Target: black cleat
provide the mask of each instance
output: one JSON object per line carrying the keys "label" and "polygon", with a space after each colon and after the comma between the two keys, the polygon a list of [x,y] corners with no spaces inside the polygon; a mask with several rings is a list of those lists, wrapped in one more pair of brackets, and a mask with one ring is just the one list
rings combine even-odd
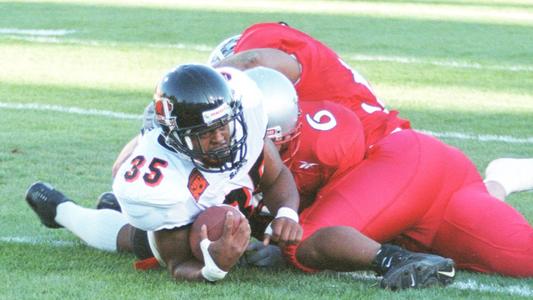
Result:
{"label": "black cleat", "polygon": [[27,190],[25,198],[27,202],[37,215],[45,226],[51,228],[60,228],[62,226],[55,222],[55,219],[57,211],[57,206],[61,203],[72,201],[62,193],[52,187],[50,184],[42,182],[35,182]]}
{"label": "black cleat", "polygon": [[121,208],[119,203],[113,192],[105,192],[100,195],[98,199],[96,208],[99,209],[111,209],[116,211],[121,212]]}
{"label": "black cleat", "polygon": [[416,253],[403,250],[399,257],[396,257],[397,263],[389,268],[384,275],[379,285],[383,288],[393,290],[398,290],[410,288],[416,288],[414,289],[450,285],[455,277],[455,269],[453,260],[436,255],[421,253]]}

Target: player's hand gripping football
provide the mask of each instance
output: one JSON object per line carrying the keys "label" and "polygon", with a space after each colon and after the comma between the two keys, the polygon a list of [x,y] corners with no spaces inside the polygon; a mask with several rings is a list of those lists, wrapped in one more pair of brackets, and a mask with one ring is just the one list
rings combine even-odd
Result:
{"label": "player's hand gripping football", "polygon": [[303,231],[301,227],[298,222],[290,218],[284,217],[276,217],[270,224],[265,231],[265,236],[263,241],[264,245],[268,245],[272,241],[277,242],[280,247],[282,248],[292,244],[297,244],[301,242]]}
{"label": "player's hand gripping football", "polygon": [[[237,263],[249,244],[251,231],[248,221],[244,218],[242,219],[237,228],[235,228],[234,218],[236,218],[232,212],[227,212],[224,224],[224,227],[222,235],[218,240],[212,241],[208,249],[211,256],[218,267],[224,271],[228,271]],[[207,226],[203,225],[201,228],[201,239],[208,239],[207,230]]]}

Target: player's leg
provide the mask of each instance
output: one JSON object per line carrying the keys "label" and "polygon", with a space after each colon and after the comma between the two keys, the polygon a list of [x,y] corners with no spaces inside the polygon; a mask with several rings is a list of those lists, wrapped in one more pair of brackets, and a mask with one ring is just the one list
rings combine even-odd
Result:
{"label": "player's leg", "polygon": [[321,270],[349,271],[362,270],[372,270],[383,277],[380,283],[381,287],[395,290],[409,288],[423,288],[440,285],[444,286],[453,282],[455,275],[455,269],[453,260],[434,255],[411,252],[397,246],[386,244],[382,245],[368,238],[352,227],[333,226],[319,229],[298,246],[288,247],[287,252],[290,262],[304,271],[311,272]]}
{"label": "player's leg", "polygon": [[490,162],[485,171],[485,184],[490,194],[498,199],[503,200],[511,193],[526,190],[533,189],[533,159],[524,159],[500,158]]}
{"label": "player's leg", "polygon": [[381,246],[380,244],[362,234],[357,230],[353,228],[344,226],[332,226],[319,229],[306,239],[298,246],[297,255],[297,261],[300,262],[299,267],[307,271],[320,270],[350,271],[368,269]]}
{"label": "player's leg", "polygon": [[[117,247],[117,239],[120,233],[126,235],[129,226],[125,217],[119,212],[109,209],[102,209],[100,210],[85,208],[78,205],[59,191],[55,189],[50,185],[42,182],[38,182],[31,185],[26,194],[26,200],[39,217],[44,225],[50,228],[57,228],[64,227],[77,236],[90,246],[99,249],[109,251],[113,251],[122,250]],[[125,250],[131,247],[124,247]]]}
{"label": "player's leg", "polygon": [[[117,251],[122,252],[133,252],[138,259],[134,265],[136,269],[151,269],[159,267],[161,259],[155,257],[159,257],[157,253],[157,248],[154,240],[149,238],[148,232],[132,226],[129,224],[125,224],[120,230],[117,237]],[[118,212],[122,211],[119,203],[113,192],[104,192],[98,197],[96,208],[99,209],[110,209]]]}
{"label": "player's leg", "polygon": [[355,228],[370,238],[379,242],[389,241],[406,230],[417,226],[420,219],[435,206],[435,199],[447,193],[452,194],[454,186],[460,186],[465,175],[464,170],[454,170],[454,176],[448,176],[448,169],[450,148],[434,138],[408,130],[391,135],[384,139],[370,150],[365,160],[338,180],[327,185],[318,194],[312,206],[302,212],[300,217],[302,226],[305,226],[304,239],[319,228],[331,226],[345,226]]}
{"label": "player's leg", "polygon": [[443,221],[435,237],[432,247],[437,253],[453,258],[460,268],[483,272],[514,276],[533,276],[533,229],[522,215],[508,204],[493,197],[488,194],[482,182],[480,180],[456,192],[450,201],[446,209]]}
{"label": "player's leg", "polygon": [[495,180],[485,180],[484,183],[487,190],[489,194],[499,200],[504,201],[506,200],[508,194],[507,194],[506,190],[500,182]]}
{"label": "player's leg", "polygon": [[[410,130],[392,135],[374,147],[370,152],[367,159],[337,182],[330,184],[321,190],[314,204],[302,212],[300,221],[304,230],[303,242],[297,247],[289,248],[287,252],[292,263],[304,270],[325,269],[345,271],[367,268],[378,260],[377,251],[382,246],[374,241],[385,242],[410,227],[423,216],[432,204],[431,193],[439,190],[441,179],[437,170],[443,169],[441,165],[446,163],[445,158],[435,152],[439,160],[427,157],[424,151],[420,151],[426,142],[420,139],[431,139],[431,144],[437,142],[428,137],[422,137]],[[449,275],[453,275],[453,262],[442,257],[422,254],[418,255],[399,248],[395,253],[400,257],[410,257],[410,267],[416,266],[421,268],[414,268],[405,272],[409,278],[419,278],[444,284],[451,282]],[[385,258],[395,266],[393,259]],[[439,276],[441,270],[447,275]],[[366,235],[360,234],[359,229]],[[435,176],[428,176],[432,172]],[[387,274],[389,270],[382,270]]]}
{"label": "player's leg", "polygon": [[[117,238],[117,250],[120,252],[133,252],[138,259],[134,265],[136,269],[144,269],[142,270],[157,268],[160,266],[161,259],[159,257],[155,244],[155,240],[149,238],[149,233],[145,231],[127,224],[120,229]],[[97,209],[109,209],[121,212],[121,207],[116,197],[113,192],[104,192],[99,197],[96,205]]]}
{"label": "player's leg", "polygon": [[101,194],[97,200],[96,210],[97,209],[111,209],[119,212],[123,212],[118,201],[116,197],[113,192],[109,191],[111,192],[105,192]]}
{"label": "player's leg", "polygon": [[[135,252],[136,247],[134,246],[137,244],[141,244],[143,245],[147,243],[146,232],[141,230],[134,227],[129,224],[127,224],[122,227],[118,233],[117,238],[117,251],[122,252]],[[119,202],[114,193],[110,191],[111,192],[105,192],[100,195],[97,200],[96,209],[101,210],[105,209],[108,210],[113,210],[118,212],[122,212]]]}

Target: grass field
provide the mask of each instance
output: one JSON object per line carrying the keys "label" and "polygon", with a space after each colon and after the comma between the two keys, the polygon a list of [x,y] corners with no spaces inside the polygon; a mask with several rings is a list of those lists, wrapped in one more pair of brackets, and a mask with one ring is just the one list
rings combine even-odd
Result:
{"label": "grass field", "polygon": [[[93,206],[98,195],[111,187],[111,164],[124,143],[137,133],[140,123],[137,118],[150,100],[155,85],[164,72],[179,63],[206,61],[210,49],[227,36],[238,33],[253,22],[282,20],[319,38],[338,51],[347,62],[370,80],[377,94],[417,128],[431,132],[465,151],[482,172],[489,161],[497,157],[533,157],[533,0],[428,0],[367,2],[335,1],[99,1],[0,1],[0,299],[209,299],[213,298],[260,299],[433,299],[454,298],[477,299],[516,299],[533,297],[533,280],[508,278],[459,272],[456,282],[448,288],[392,293],[376,287],[377,280],[367,273],[325,273],[305,275],[293,270],[265,270],[245,268],[233,270],[225,281],[215,285],[173,282],[165,270],[139,272],[132,269],[133,255],[98,252],[85,246],[65,230],[50,230],[43,227],[23,199],[26,188],[36,180],[49,181],[85,206]],[[533,222],[533,192],[511,195],[508,201]]]}

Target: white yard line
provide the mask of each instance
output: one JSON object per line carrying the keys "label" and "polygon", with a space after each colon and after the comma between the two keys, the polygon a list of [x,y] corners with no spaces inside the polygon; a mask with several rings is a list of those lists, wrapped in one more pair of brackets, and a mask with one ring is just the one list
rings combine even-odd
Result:
{"label": "white yard line", "polygon": [[142,115],[137,115],[124,113],[93,109],[86,109],[74,107],[67,107],[55,105],[51,105],[34,103],[28,103],[24,104],[20,103],[8,103],[0,102],[0,109],[30,110],[51,111],[73,114],[85,115],[98,116],[111,117],[109,118],[121,119],[140,120],[142,117]]}
{"label": "white yard line", "polygon": [[465,133],[455,132],[437,132],[425,130],[418,130],[418,131],[441,138],[447,138],[465,140],[474,140],[482,142],[500,142],[514,144],[533,144],[533,137],[519,138],[510,136],[494,135],[490,135],[484,134],[478,135]]}
{"label": "white yard line", "polygon": [[[113,47],[134,45],[130,43],[121,43],[104,41],[75,39],[50,36],[30,36],[24,35],[4,34],[3,36],[0,32],[0,37],[10,39],[37,43],[56,44],[70,44],[86,46],[94,46],[99,47],[103,46],[108,47]],[[185,49],[203,52],[209,52],[215,47],[201,44],[185,44],[181,43],[173,44],[157,44],[153,43],[151,44],[143,44],[144,47],[163,49]]]}
{"label": "white yard line", "polygon": [[0,28],[0,34],[22,35],[25,36],[64,36],[76,32],[76,30],[62,29],[29,29],[7,28]]}
{"label": "white yard line", "polygon": [[464,281],[458,281],[452,284],[451,287],[462,290],[468,290],[484,292],[499,293],[512,295],[517,296],[529,297],[533,297],[533,290],[527,286],[517,285],[512,285],[503,287],[490,285],[482,284],[470,279]]}
{"label": "white yard line", "polygon": [[[0,109],[30,110],[51,111],[73,114],[108,117],[117,119],[138,120],[142,120],[142,115],[129,114],[125,113],[93,109],[88,109],[73,107],[68,107],[56,105],[51,105],[35,103],[12,103],[0,102]],[[420,131],[437,137],[464,140],[472,140],[482,142],[499,142],[513,144],[533,144],[533,137],[524,137],[524,138],[500,135],[474,134],[455,132],[439,132],[424,130],[418,130]]]}
{"label": "white yard line", "polygon": [[71,241],[51,240],[43,238],[37,237],[38,238],[33,237],[15,236],[4,236],[0,238],[0,242],[16,244],[44,245],[47,244],[58,247],[71,247],[78,244],[78,243]]}
{"label": "white yard line", "polygon": [[[501,286],[490,285],[479,283],[470,279],[463,281],[456,281],[448,287],[453,288],[461,290],[468,290],[480,292],[488,292],[493,293],[506,294],[516,296],[529,297],[533,297],[533,289],[525,285],[512,285],[503,287]],[[377,281],[376,276],[373,275],[367,272],[352,272],[348,273],[343,273],[355,279],[363,280],[368,281]]]}
{"label": "white yard line", "polygon": [[396,56],[367,55],[352,55],[347,57],[355,61],[390,62],[404,64],[426,64],[444,67],[467,69],[481,69],[501,71],[520,72],[533,72],[533,66],[529,65],[484,65],[477,63],[472,63],[449,60],[426,60],[417,58]]}
{"label": "white yard line", "polygon": [[[409,57],[378,55],[353,54],[345,56],[349,59],[356,61],[387,62],[406,64],[425,64],[443,67],[465,69],[488,70],[515,72],[533,72],[533,65],[488,65],[472,62],[468,62],[449,60],[440,60],[424,59]],[[28,32],[36,32],[33,34],[20,34],[13,32],[15,29],[5,29],[0,28],[0,37],[8,39],[24,41],[36,43],[59,44],[70,44],[86,46],[94,46],[98,47],[102,46],[111,47],[126,46],[131,44],[102,41],[65,38],[62,36],[76,31],[72,30],[28,30]],[[145,47],[164,49],[183,49],[201,52],[210,52],[215,46],[200,44],[188,44],[178,43],[176,44],[146,44]],[[64,31],[66,34],[59,34]]]}

